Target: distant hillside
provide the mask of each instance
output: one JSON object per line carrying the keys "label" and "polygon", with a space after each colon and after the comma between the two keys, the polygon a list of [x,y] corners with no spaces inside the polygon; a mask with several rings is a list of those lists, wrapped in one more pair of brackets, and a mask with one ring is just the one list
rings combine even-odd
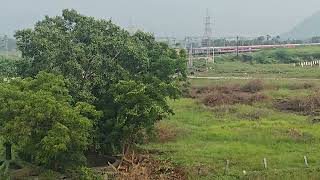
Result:
{"label": "distant hillside", "polygon": [[297,39],[301,40],[310,39],[311,37],[320,36],[320,11],[307,18],[291,30],[290,32],[282,34],[281,37],[283,39]]}

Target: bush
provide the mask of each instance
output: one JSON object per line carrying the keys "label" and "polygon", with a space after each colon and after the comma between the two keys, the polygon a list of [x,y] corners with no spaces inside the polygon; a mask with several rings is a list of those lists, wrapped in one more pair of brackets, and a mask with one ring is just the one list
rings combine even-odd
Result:
{"label": "bush", "polygon": [[89,168],[83,167],[79,167],[81,168],[78,168],[69,172],[69,173],[72,178],[70,179],[79,180],[103,180],[103,177],[95,171]]}
{"label": "bush", "polygon": [[276,108],[281,109],[279,110],[284,110],[298,112],[309,115],[315,115],[319,114],[320,106],[320,92],[318,89],[314,94],[304,97],[296,97],[289,99],[284,99],[276,100],[274,104]]}
{"label": "bush", "polygon": [[241,54],[240,59],[241,61],[246,62],[250,62],[250,64],[253,60],[253,56],[250,54]]}
{"label": "bush", "polygon": [[241,87],[241,91],[246,92],[255,93],[263,90],[265,86],[264,87],[264,83],[260,80],[255,80],[248,82],[248,83]]}
{"label": "bush", "polygon": [[290,60],[291,58],[290,56],[285,50],[281,49],[274,52],[274,57],[281,62],[286,62]]}
{"label": "bush", "polygon": [[[61,171],[74,166],[85,164],[85,158],[84,153],[92,140],[93,127],[95,120],[101,116],[101,112],[95,111],[93,106],[86,103],[77,102],[75,105],[70,103],[70,97],[62,76],[56,76],[52,74],[41,72],[35,78],[17,79],[6,82],[0,83],[0,134],[7,149],[14,147],[19,157],[20,158],[29,162],[44,166],[47,168]],[[6,153],[11,154],[10,149]]]}
{"label": "bush", "polygon": [[268,64],[275,63],[276,61],[273,57],[266,53],[268,52],[265,51],[261,51],[263,52],[260,52],[256,54],[253,55],[253,62],[255,62],[261,64]]}
{"label": "bush", "polygon": [[269,98],[265,95],[258,92],[264,89],[264,85],[262,81],[260,80],[254,80],[241,87],[240,85],[229,85],[207,88],[195,88],[191,90],[190,95],[192,97],[201,99],[204,104],[208,106],[212,106],[212,107],[220,105],[246,104],[250,105],[254,103],[264,101],[268,99]]}
{"label": "bush", "polygon": [[204,96],[203,101],[205,105],[210,106],[228,105],[239,104],[246,104],[251,105],[257,102],[261,102],[267,100],[268,98],[266,95],[258,93],[253,93],[255,94],[249,93],[233,91],[232,93],[227,94],[223,92],[215,91]]}
{"label": "bush", "polygon": [[306,82],[304,83],[297,83],[288,85],[288,89],[291,90],[307,89],[310,89],[315,87],[316,85],[314,83]]}

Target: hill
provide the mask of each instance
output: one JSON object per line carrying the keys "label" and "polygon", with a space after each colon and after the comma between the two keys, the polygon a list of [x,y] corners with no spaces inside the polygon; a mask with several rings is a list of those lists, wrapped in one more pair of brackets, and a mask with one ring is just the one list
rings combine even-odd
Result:
{"label": "hill", "polygon": [[318,11],[318,12],[307,18],[296,26],[290,31],[281,35],[282,38],[285,39],[298,39],[302,40],[309,39],[316,36],[320,36],[320,22],[319,24],[320,16],[320,11]]}

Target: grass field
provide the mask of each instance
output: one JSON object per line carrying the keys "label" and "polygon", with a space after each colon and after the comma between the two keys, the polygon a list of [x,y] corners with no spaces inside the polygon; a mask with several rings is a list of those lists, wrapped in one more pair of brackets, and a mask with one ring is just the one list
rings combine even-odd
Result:
{"label": "grass field", "polygon": [[[307,47],[302,47],[291,49],[273,49],[261,51],[253,53],[245,54],[240,54],[239,60],[235,56],[235,54],[225,55],[217,55],[215,58],[217,63],[213,64],[209,64],[208,71],[197,73],[195,74],[199,76],[224,77],[245,77],[268,78],[320,78],[320,67],[294,67],[293,62],[298,61],[296,62],[309,61],[312,59],[320,59],[320,46],[311,46]],[[198,62],[193,63],[202,67],[204,63]],[[260,61],[266,63],[257,63]]]}
{"label": "grass field", "polygon": [[[272,49],[264,51],[260,51],[256,54],[257,56],[261,55],[266,57],[267,58],[275,58],[281,61],[281,59],[279,59],[284,57],[277,57],[278,54],[284,55],[290,58],[290,57],[297,58],[306,59],[306,60],[310,58],[319,58],[320,56],[320,46],[316,45],[318,46],[303,46],[295,48],[277,49]],[[279,53],[279,51],[285,52],[283,53]]]}
{"label": "grass field", "polygon": [[[184,168],[190,179],[318,179],[320,175],[320,123],[312,123],[309,116],[294,112],[281,111],[273,106],[272,101],[260,102],[250,105],[243,104],[223,105],[212,107],[205,106],[198,98],[186,98],[179,100],[169,102],[176,114],[159,123],[160,132],[165,135],[164,140],[152,143],[143,148],[151,150],[156,150],[162,152],[157,158],[169,160]],[[267,88],[263,89],[262,93],[270,97],[270,99],[299,97],[303,97],[311,94],[320,87],[320,81],[290,80],[265,80],[264,83]],[[197,88],[222,86],[236,84],[245,84],[250,80],[197,80],[191,80],[192,86]],[[224,174],[225,160],[230,160],[230,170],[228,175]],[[267,158],[268,165],[268,169],[264,169],[263,162],[263,158]],[[309,167],[306,167],[304,163],[304,156],[308,156]],[[306,83],[309,87],[304,87]]]}
{"label": "grass field", "polygon": [[234,61],[236,62],[222,62],[214,64],[211,64],[211,69],[207,72],[198,73],[197,75],[207,77],[207,76],[218,77],[244,77],[267,78],[320,78],[320,67],[294,67],[293,64],[252,64],[240,62]]}

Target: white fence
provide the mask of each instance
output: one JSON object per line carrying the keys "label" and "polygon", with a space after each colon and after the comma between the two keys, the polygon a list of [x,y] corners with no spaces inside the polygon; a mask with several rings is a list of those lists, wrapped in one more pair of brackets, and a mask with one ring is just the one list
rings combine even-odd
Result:
{"label": "white fence", "polygon": [[312,60],[314,61],[309,61],[297,63],[294,64],[294,66],[306,67],[310,66],[308,67],[319,66],[320,68],[320,60]]}

